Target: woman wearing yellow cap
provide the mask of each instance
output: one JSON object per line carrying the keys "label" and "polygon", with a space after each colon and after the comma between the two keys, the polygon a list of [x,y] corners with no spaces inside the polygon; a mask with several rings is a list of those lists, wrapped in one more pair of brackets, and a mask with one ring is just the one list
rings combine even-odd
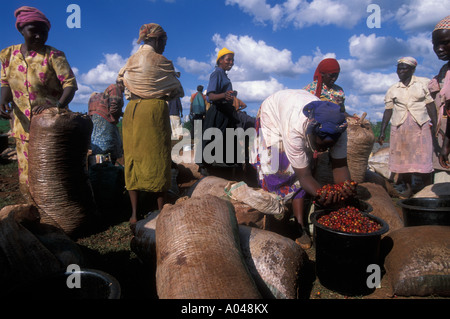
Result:
{"label": "woman wearing yellow cap", "polygon": [[[226,128],[236,128],[237,120],[236,111],[233,105],[234,98],[237,94],[237,92],[233,91],[232,84],[226,73],[228,71],[234,66],[234,52],[226,48],[224,48],[219,51],[216,61],[216,65],[215,69],[211,75],[207,89],[207,97],[211,105],[206,114],[203,130],[204,131],[210,128],[217,128],[222,132],[223,142],[223,161],[214,156],[214,162],[218,163],[235,164],[226,161]],[[203,164],[211,164],[211,160],[205,159],[205,155],[210,155],[203,152]],[[203,139],[203,151],[207,145],[212,141]]]}

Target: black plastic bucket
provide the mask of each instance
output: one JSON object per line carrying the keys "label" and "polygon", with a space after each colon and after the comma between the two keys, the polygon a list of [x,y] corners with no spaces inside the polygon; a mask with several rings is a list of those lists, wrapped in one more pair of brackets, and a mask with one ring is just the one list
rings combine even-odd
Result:
{"label": "black plastic bucket", "polygon": [[329,289],[344,295],[351,296],[370,294],[375,288],[368,286],[367,281],[372,272],[368,272],[368,266],[372,264],[380,265],[380,247],[381,235],[388,231],[388,224],[383,220],[369,214],[365,215],[382,225],[381,229],[375,232],[365,234],[355,233],[346,233],[330,229],[318,223],[317,220],[322,216],[331,213],[332,210],[315,211],[311,216],[311,220],[314,225],[314,237],[316,265],[316,274],[322,285]]}
{"label": "black plastic bucket", "polygon": [[412,198],[401,200],[397,204],[402,208],[404,223],[404,227],[427,225],[437,225],[450,226],[450,197],[448,196],[438,198]]}
{"label": "black plastic bucket", "polygon": [[[89,269],[82,269],[77,273],[68,272],[57,274],[37,280],[28,284],[17,287],[10,293],[8,294],[8,298],[13,297],[17,297],[35,300],[51,300],[49,299],[66,300],[95,299],[120,299],[121,293],[121,288],[119,282],[114,277],[109,274],[99,270]],[[68,276],[79,275],[79,287],[76,286],[77,282]],[[74,285],[72,288],[68,283],[68,281]]]}

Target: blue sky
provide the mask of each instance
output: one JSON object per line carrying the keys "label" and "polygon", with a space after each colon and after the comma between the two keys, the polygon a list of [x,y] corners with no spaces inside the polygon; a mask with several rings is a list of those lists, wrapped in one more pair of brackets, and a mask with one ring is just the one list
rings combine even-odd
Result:
{"label": "blue sky", "polygon": [[[173,62],[177,71],[181,72],[181,80],[186,96],[182,99],[184,115],[188,114],[190,95],[195,92],[198,84],[207,86],[209,75],[213,70],[217,52],[224,46],[235,51],[235,65],[229,73],[234,89],[238,91],[238,97],[248,105],[247,112],[254,116],[263,100],[277,90],[302,88],[312,81],[316,66],[325,57],[337,58],[341,66],[341,74],[336,83],[342,87],[346,94],[346,106],[349,114],[368,112],[368,118],[373,122],[381,120],[384,109],[383,99],[388,87],[398,81],[395,71],[397,59],[402,56],[413,56],[420,62],[415,75],[432,78],[444,63],[436,58],[431,46],[431,33],[435,24],[450,13],[450,0],[408,0],[402,1],[380,0],[202,0],[74,0],[67,1],[29,0],[28,1],[2,1],[0,48],[23,42],[23,37],[15,28],[14,10],[23,5],[34,6],[44,12],[52,23],[47,44],[64,51],[77,76],[79,89],[70,107],[73,111],[86,112],[88,98],[92,92],[104,90],[109,84],[114,83],[118,71],[138,46],[136,42],[140,26],[152,22],[159,23],[168,33],[168,41],[164,55]],[[73,17],[74,11],[67,12],[70,4],[79,5],[80,28],[69,28],[67,19]],[[373,21],[377,16],[380,23],[379,27],[370,27],[366,20]],[[368,10],[370,4],[376,4],[381,11]]]}

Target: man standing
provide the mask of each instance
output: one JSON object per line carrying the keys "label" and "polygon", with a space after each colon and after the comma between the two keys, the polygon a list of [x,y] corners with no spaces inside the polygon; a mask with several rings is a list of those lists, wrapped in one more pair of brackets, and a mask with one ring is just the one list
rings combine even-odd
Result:
{"label": "man standing", "polygon": [[168,102],[169,108],[169,113],[171,126],[172,134],[172,140],[179,140],[182,136],[182,132],[181,119],[183,116],[182,105],[180,99],[181,98],[177,98],[173,99]]}
{"label": "man standing", "polygon": [[191,101],[190,113],[193,121],[194,120],[198,119],[202,120],[204,118],[206,111],[206,106],[207,102],[206,98],[203,94],[202,92],[204,87],[200,84],[197,88],[197,92],[191,95],[191,98],[190,103]]}
{"label": "man standing", "polygon": [[[417,61],[411,57],[405,57],[398,60],[397,73],[400,81],[390,87],[385,96],[385,109],[382,121],[380,135],[378,141],[382,146],[385,138],[385,130],[390,120],[391,122],[389,168],[391,172],[399,174],[397,184],[404,188],[399,191],[408,191],[411,187],[413,174],[421,177],[423,186],[432,184],[432,178],[433,166],[432,161],[434,133],[437,121],[437,112],[427,86],[430,80],[425,78],[414,76]],[[406,198],[412,194],[405,194]]]}
{"label": "man standing", "polygon": [[191,134],[191,138],[194,138],[194,126],[195,120],[203,120],[205,116],[207,108],[207,103],[208,103],[206,98],[203,94],[202,92],[204,88],[202,85],[198,85],[197,88],[197,92],[191,95],[190,103],[191,101],[189,118],[192,125]]}

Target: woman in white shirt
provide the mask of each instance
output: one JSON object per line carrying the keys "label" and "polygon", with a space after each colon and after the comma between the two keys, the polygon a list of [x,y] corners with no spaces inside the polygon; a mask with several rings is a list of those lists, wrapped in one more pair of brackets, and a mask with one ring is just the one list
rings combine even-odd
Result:
{"label": "woman in white shirt", "polygon": [[[313,160],[318,152],[323,152],[329,149],[332,160],[333,174],[335,183],[342,183],[350,180],[350,173],[347,166],[347,139],[345,114],[338,105],[327,101],[321,101],[314,95],[304,90],[282,90],[268,97],[261,105],[256,120],[256,136],[251,156],[251,161],[257,171],[259,184],[265,190],[279,196],[280,200],[285,202],[292,199],[293,214],[298,224],[301,235],[296,241],[304,248],[310,248],[311,242],[306,230],[304,219],[304,198],[308,194],[314,197],[321,186],[313,177],[312,168]],[[316,199],[320,204],[329,205],[354,194],[354,187],[347,183],[340,196],[333,196],[325,200],[325,196]]]}
{"label": "woman in white shirt", "polygon": [[[436,129],[437,115],[436,107],[428,89],[429,79],[413,75],[418,62],[412,57],[405,57],[398,60],[397,73],[400,81],[391,86],[385,95],[385,110],[382,121],[379,142],[381,146],[384,141],[387,124],[391,121],[390,142],[389,167],[391,172],[399,174],[397,184],[404,184],[407,191],[412,185],[412,175],[416,174],[422,178],[424,187],[432,183],[433,161],[433,138],[432,130]],[[404,196],[408,197],[405,192]]]}

